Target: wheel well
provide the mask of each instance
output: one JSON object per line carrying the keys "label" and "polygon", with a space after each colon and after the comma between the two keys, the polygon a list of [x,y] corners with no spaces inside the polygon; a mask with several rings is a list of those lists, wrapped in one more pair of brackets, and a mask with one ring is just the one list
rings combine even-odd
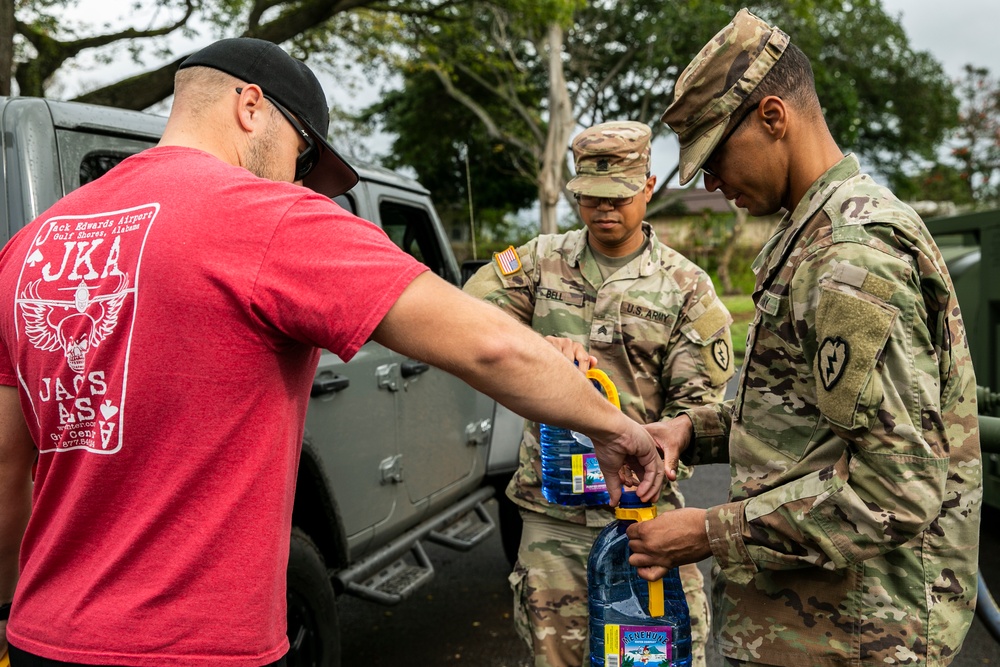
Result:
{"label": "wheel well", "polygon": [[324,473],[318,456],[308,439],[303,444],[299,465],[292,519],[292,525],[303,531],[314,543],[322,555],[328,569],[335,570],[345,566],[348,560],[347,543],[336,502],[329,490],[329,481]]}

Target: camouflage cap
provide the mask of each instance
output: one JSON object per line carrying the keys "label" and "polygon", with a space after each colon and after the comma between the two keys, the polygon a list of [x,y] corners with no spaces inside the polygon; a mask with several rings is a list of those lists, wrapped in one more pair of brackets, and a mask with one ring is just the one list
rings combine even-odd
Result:
{"label": "camouflage cap", "polygon": [[614,121],[596,125],[581,132],[572,142],[575,164],[576,177],[569,181],[567,187],[572,193],[611,198],[635,196],[645,187],[650,167],[650,148],[651,128],[643,123],[632,121]]}
{"label": "camouflage cap", "polygon": [[689,182],[708,158],[724,134],[732,114],[756,88],[782,55],[789,43],[789,36],[779,29],[771,26],[744,8],[737,13],[733,20],[710,40],[680,75],[675,86],[674,100],[660,119],[677,133],[680,146],[680,184]]}

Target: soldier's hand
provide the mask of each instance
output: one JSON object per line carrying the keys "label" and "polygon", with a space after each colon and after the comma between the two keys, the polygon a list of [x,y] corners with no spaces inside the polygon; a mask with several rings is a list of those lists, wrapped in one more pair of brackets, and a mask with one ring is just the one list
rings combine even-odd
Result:
{"label": "soldier's hand", "polygon": [[707,532],[705,510],[697,508],[684,508],[667,512],[651,520],[634,523],[626,528],[631,554],[628,562],[636,568],[641,577],[651,581],[659,579],[666,575],[669,569],[685,564],[697,562],[712,555]]}
{"label": "soldier's hand", "polygon": [[664,469],[667,477],[670,481],[676,481],[678,464],[680,455],[690,444],[693,434],[693,424],[687,416],[682,415],[665,422],[656,422],[649,424],[645,427],[655,440],[662,452]]}
{"label": "soldier's hand", "polygon": [[548,336],[544,338],[555,347],[568,359],[574,362],[579,366],[580,370],[584,372],[597,365],[597,359],[588,353],[585,347],[579,343],[564,337]]}

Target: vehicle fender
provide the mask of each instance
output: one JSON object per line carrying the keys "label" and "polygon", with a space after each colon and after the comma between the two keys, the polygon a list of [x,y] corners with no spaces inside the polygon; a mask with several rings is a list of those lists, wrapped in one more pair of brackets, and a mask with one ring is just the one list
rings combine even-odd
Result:
{"label": "vehicle fender", "polygon": [[307,434],[303,442],[299,466],[293,510],[292,525],[306,533],[320,551],[329,569],[335,570],[347,566],[349,559],[346,536],[341,515],[328,478],[323,470],[317,451]]}

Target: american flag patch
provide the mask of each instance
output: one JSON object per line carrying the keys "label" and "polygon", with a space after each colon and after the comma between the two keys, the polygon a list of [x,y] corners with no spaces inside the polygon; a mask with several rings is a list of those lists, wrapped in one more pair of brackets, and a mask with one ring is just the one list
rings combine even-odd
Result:
{"label": "american flag patch", "polygon": [[515,249],[512,245],[503,251],[498,253],[494,253],[494,259],[498,266],[502,275],[507,276],[514,274],[522,268],[520,259]]}

